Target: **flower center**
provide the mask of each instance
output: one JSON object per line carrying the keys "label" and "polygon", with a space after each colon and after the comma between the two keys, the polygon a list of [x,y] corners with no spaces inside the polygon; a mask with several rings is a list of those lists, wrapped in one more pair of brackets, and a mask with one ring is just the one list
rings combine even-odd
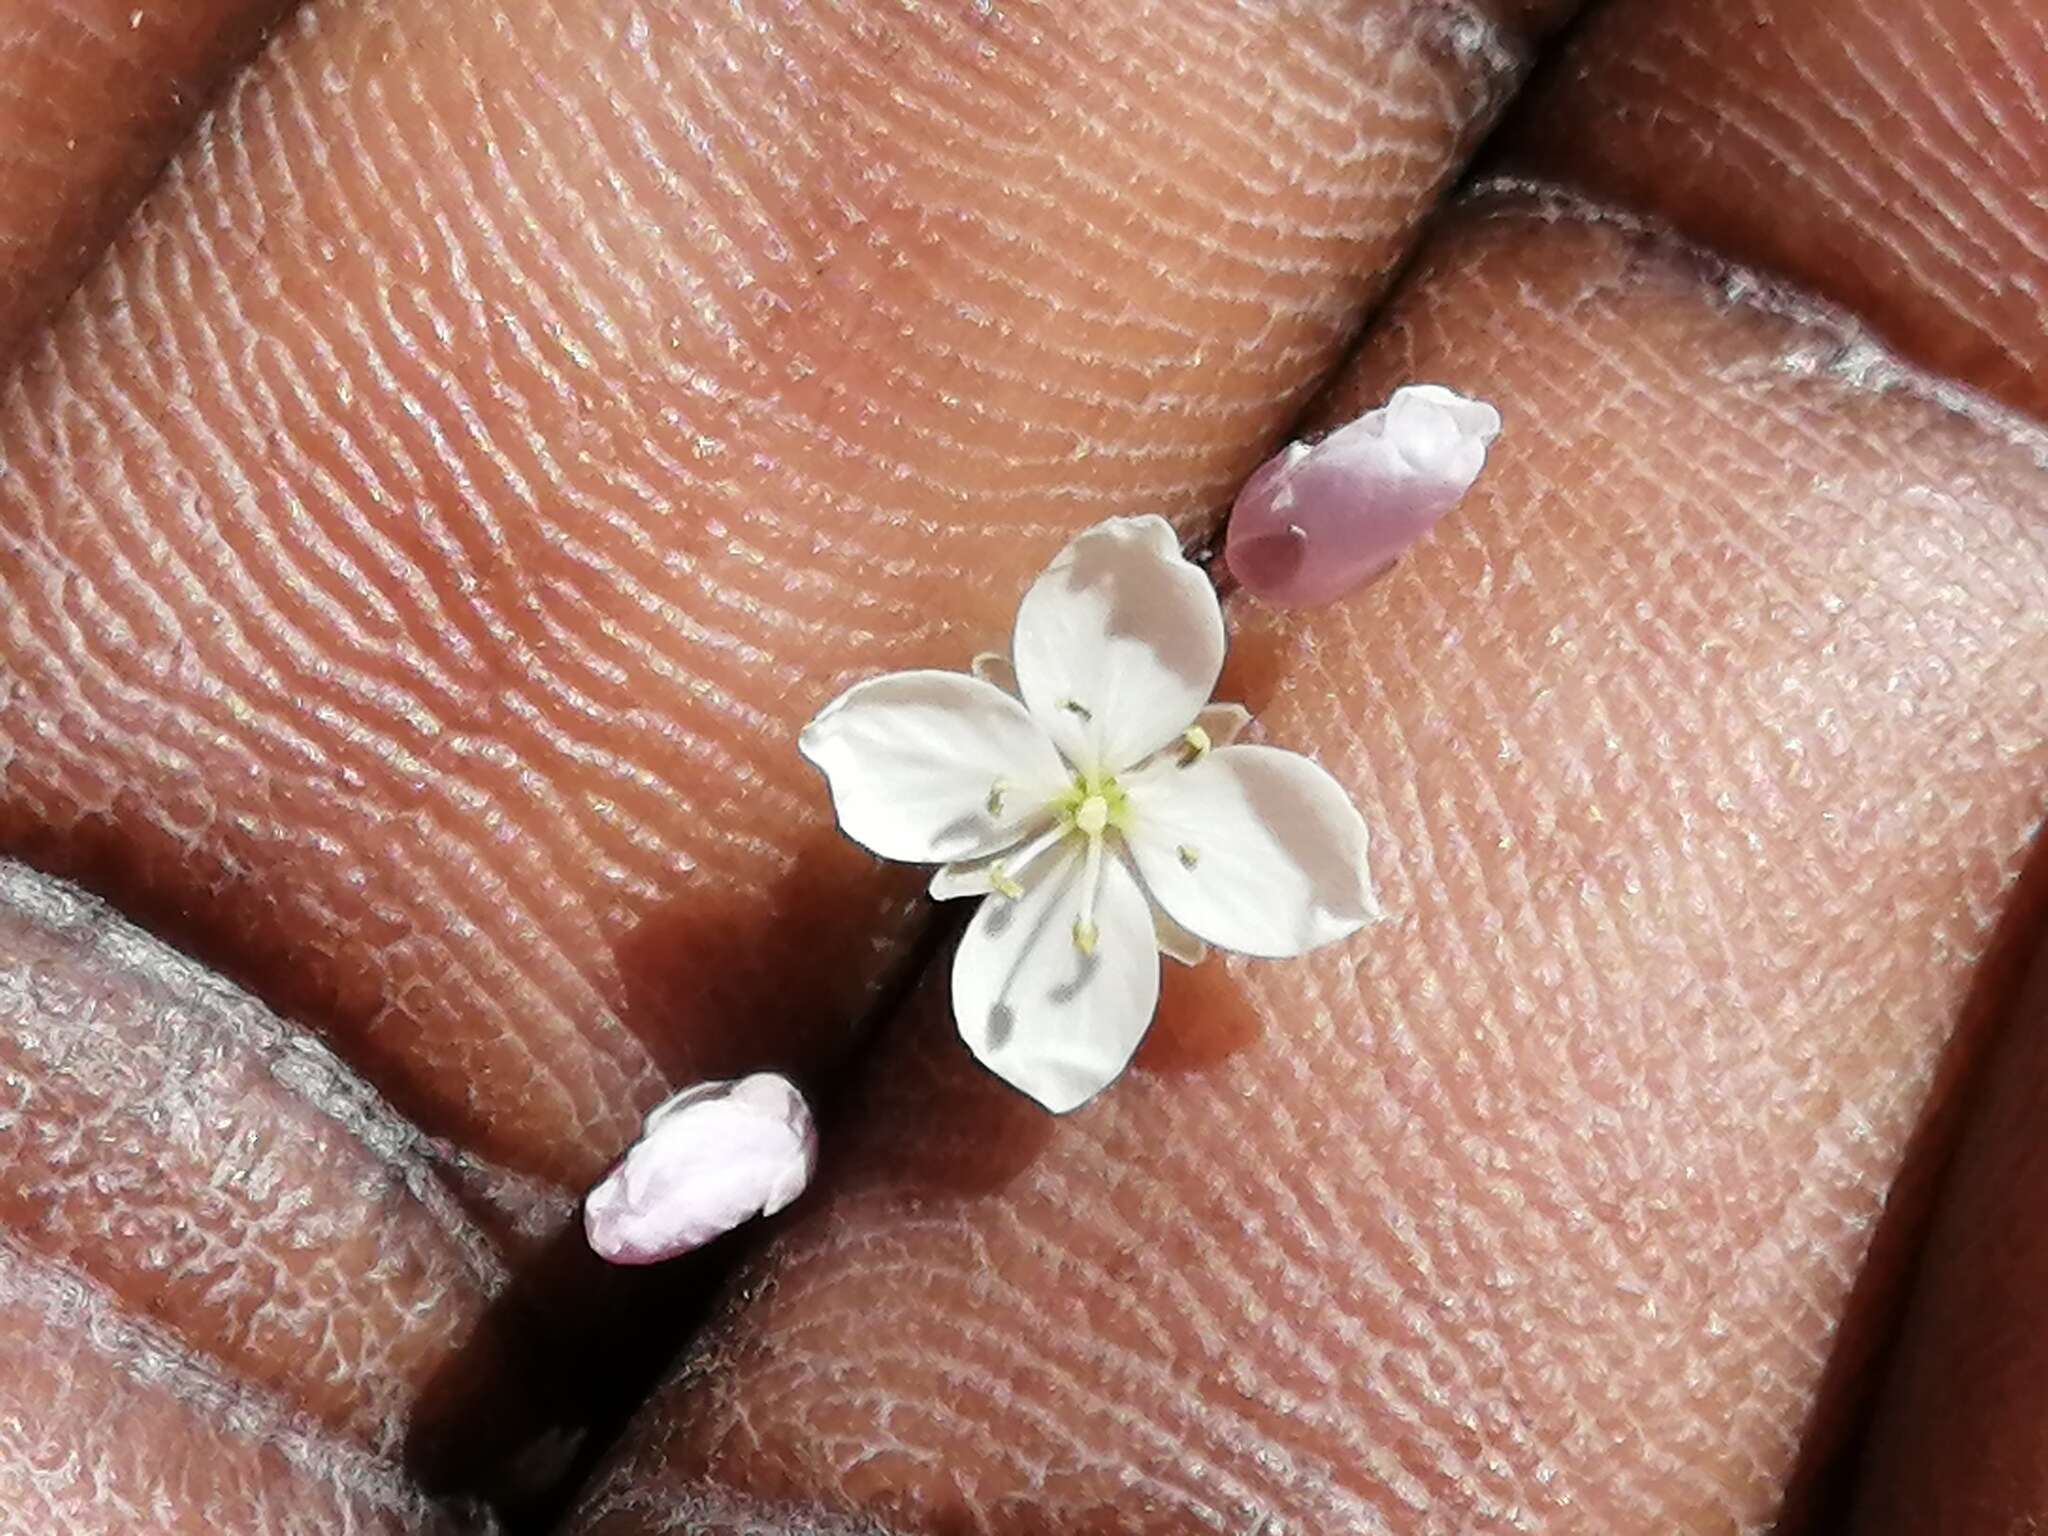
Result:
{"label": "flower center", "polygon": [[1087,837],[1099,838],[1108,830],[1122,828],[1128,816],[1128,796],[1114,775],[1096,773],[1076,775],[1067,789],[1054,797],[1049,807],[1062,829],[1076,831]]}
{"label": "flower center", "polygon": [[[1112,774],[1077,774],[1068,788],[1053,798],[1048,807],[1054,822],[1012,853],[989,866],[989,883],[997,895],[1014,900],[1024,895],[1023,870],[1053,848],[1076,834],[1086,842],[1078,914],[1072,926],[1073,943],[1084,956],[1093,956],[1100,938],[1095,915],[1103,878],[1105,841],[1111,834],[1126,829],[1130,813],[1128,795]],[[1208,748],[1207,736],[1196,728],[1186,733],[1183,761],[1191,761]],[[991,812],[996,814],[1005,786],[999,783],[990,793]]]}
{"label": "flower center", "polygon": [[1100,837],[1108,825],[1110,813],[1109,803],[1104,795],[1098,793],[1087,795],[1081,802],[1074,814],[1075,828],[1091,839]]}
{"label": "flower center", "polygon": [[[1094,916],[1103,875],[1104,841],[1109,832],[1122,826],[1128,814],[1127,795],[1113,776],[1098,774],[1077,775],[1070,787],[1051,802],[1056,822],[1040,842],[1028,847],[1023,858],[1034,858],[1041,849],[1076,833],[1086,842],[1078,916],[1072,927],[1073,942],[1084,956],[1093,956],[1100,937]],[[1004,882],[1015,885],[1012,869],[999,869],[1001,878],[993,882],[999,892],[1007,893]]]}

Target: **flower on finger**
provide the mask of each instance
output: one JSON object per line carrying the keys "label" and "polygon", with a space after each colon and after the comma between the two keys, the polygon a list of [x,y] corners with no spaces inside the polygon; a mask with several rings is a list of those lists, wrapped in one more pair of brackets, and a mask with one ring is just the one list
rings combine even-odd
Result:
{"label": "flower on finger", "polygon": [[1226,651],[1221,609],[1205,573],[1185,559],[1169,523],[1147,516],[1109,520],[1075,537],[1027,591],[1016,618],[1011,658],[982,657],[971,675],[929,669],[886,675],[855,685],[824,708],[800,734],[800,751],[825,774],[843,833],[884,859],[941,865],[930,886],[935,898],[985,897],[955,952],[951,1000],[962,1039],[988,1069],[1057,1114],[1081,1105],[1123,1072],[1157,1007],[1160,953],[1195,964],[1210,945],[1262,957],[1294,956],[1348,936],[1378,915],[1367,867],[1367,827],[1343,789],[1313,761],[1273,747],[1234,741],[1250,718],[1240,706],[1209,703]]}

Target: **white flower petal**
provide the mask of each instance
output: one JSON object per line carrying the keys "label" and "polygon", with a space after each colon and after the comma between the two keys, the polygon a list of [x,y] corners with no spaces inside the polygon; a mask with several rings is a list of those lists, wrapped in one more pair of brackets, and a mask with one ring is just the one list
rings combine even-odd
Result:
{"label": "white flower petal", "polygon": [[1050,816],[1030,828],[1020,841],[993,854],[974,859],[954,861],[936,871],[928,887],[928,895],[939,901],[996,893],[1016,897],[1033,861],[1054,853],[1067,834],[1061,824]]}
{"label": "white flower petal", "polygon": [[1208,705],[1200,711],[1195,722],[1207,735],[1212,746],[1219,747],[1231,744],[1251,722],[1252,717],[1248,709],[1240,703],[1218,703]]}
{"label": "white flower petal", "polygon": [[1185,767],[1160,767],[1129,783],[1128,845],[1151,898],[1189,931],[1220,947],[1256,956],[1279,957],[1299,954],[1345,937],[1381,914],[1369,884],[1366,825],[1342,788],[1320,767],[1302,756],[1267,746],[1241,745],[1220,749]]}
{"label": "white flower petal", "polygon": [[1477,441],[1482,448],[1494,442],[1502,428],[1500,412],[1488,402],[1467,397],[1440,385],[1406,385],[1392,393],[1386,408],[1386,429],[1389,435],[1404,440],[1404,452],[1410,443],[1419,447],[1422,440],[1439,438],[1440,430],[1427,419],[1438,415],[1448,422],[1458,436]]}
{"label": "white flower petal", "polygon": [[952,972],[952,1003],[961,1037],[985,1067],[1056,1114],[1083,1104],[1122,1073],[1151,1021],[1157,1003],[1160,968],[1149,905],[1133,874],[1117,856],[1103,858],[1094,919],[1098,936],[1092,954],[1082,954],[1073,933],[1081,908],[1085,862],[1078,841],[1033,865],[1017,900],[993,897],[983,903],[961,941]]}
{"label": "white flower petal", "polygon": [[799,736],[799,750],[827,776],[840,827],[847,836],[884,858],[907,862],[942,862],[993,853],[1015,842],[1044,812],[1047,803],[1070,779],[1055,750],[1022,704],[988,683],[944,670],[892,673],[854,686],[819,713]]}
{"label": "white flower petal", "polygon": [[1206,574],[1182,557],[1174,529],[1160,517],[1112,519],[1075,537],[1027,592],[1019,608],[1012,647],[1021,696],[1075,767],[1085,771],[1121,771],[1172,739],[1194,721],[1220,674],[1226,642],[1220,608]]}
{"label": "white flower petal", "polygon": [[1155,939],[1161,953],[1183,965],[1192,966],[1200,964],[1208,955],[1208,945],[1191,933],[1155,904],[1152,911]]}
{"label": "white flower petal", "polygon": [[994,891],[991,871],[994,855],[979,859],[949,863],[936,870],[928,886],[928,894],[933,900],[943,901],[990,894]]}

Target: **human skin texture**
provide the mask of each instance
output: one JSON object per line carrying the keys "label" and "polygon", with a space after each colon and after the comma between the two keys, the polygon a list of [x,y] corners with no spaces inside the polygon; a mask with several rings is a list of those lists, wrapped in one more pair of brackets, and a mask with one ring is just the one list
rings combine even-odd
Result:
{"label": "human skin texture", "polygon": [[286,1408],[183,1358],[174,1340],[106,1306],[104,1296],[18,1252],[10,1239],[0,1238],[0,1527],[13,1536],[60,1532],[69,1536],[203,1536],[256,1531],[284,1536],[453,1536],[492,1528],[438,1511],[384,1467],[346,1445],[308,1434]]}
{"label": "human skin texture", "polygon": [[398,1466],[407,1439],[420,1465],[440,1453],[418,1421],[421,1392],[459,1356],[470,1377],[491,1379],[498,1412],[540,1434],[538,1408],[523,1401],[529,1371],[485,1309],[505,1282],[502,1260],[451,1198],[432,1150],[319,1046],[77,893],[12,864],[0,865],[0,1131],[6,1150],[0,1213],[0,1530],[14,1536],[275,1532],[425,1533],[455,1530]]}
{"label": "human skin texture", "polygon": [[471,1330],[504,1277],[500,1256],[451,1199],[432,1149],[318,1046],[199,968],[166,953],[92,901],[12,864],[0,868],[0,1110],[6,1130],[8,1179],[0,1190],[0,1215],[20,1249],[87,1275],[200,1350],[216,1352],[256,1383],[293,1388],[306,1409],[375,1450],[395,1450],[406,1425],[400,1405]]}
{"label": "human skin texture", "polygon": [[[6,1325],[27,1360],[40,1334],[84,1327],[87,1337],[60,1341],[69,1365],[40,1367],[0,1395],[0,1410],[20,1410],[41,1439],[0,1445],[0,1462],[21,1456],[37,1497],[17,1506],[0,1497],[0,1536],[73,1529],[47,1512],[73,1501],[80,1531],[117,1517],[127,1499],[201,1522],[220,1506],[177,1471],[193,1449],[177,1425],[221,1412],[265,1461],[277,1436],[345,1479],[403,1492],[414,1513],[480,1496],[532,1530],[585,1449],[601,1442],[680,1337],[701,1272],[613,1269],[587,1251],[570,1202],[422,1134],[309,1034],[73,888],[0,859],[0,1245],[27,1288]],[[116,1509],[98,1510],[90,1476],[44,1475],[68,1437],[80,1447],[120,1443],[123,1469],[106,1487]],[[268,1516],[328,1532],[326,1495],[265,1484]],[[63,1382],[85,1370],[143,1384],[65,1396]],[[160,1480],[153,1503],[143,1485],[153,1464]]]}
{"label": "human skin texture", "polygon": [[[673,1081],[810,1066],[827,1171],[569,1524],[574,1536],[1401,1532],[1757,1531],[1818,1464],[1863,1469],[1867,1529],[2000,1536],[2039,1516],[2032,1198],[2024,1050],[1979,1051],[2028,1019],[2005,987],[2042,903],[2014,879],[2044,798],[2043,439],[1775,286],[1602,208],[1496,190],[1456,211],[1312,431],[1429,377],[1499,401],[1508,430],[1478,494],[1388,577],[1335,609],[1283,618],[1234,599],[1232,695],[1359,793],[1393,922],[1312,961],[1175,968],[1136,1071],[1074,1120],[1052,1121],[972,1068],[933,984],[892,1001],[948,920],[839,839],[795,728],[855,678],[1002,646],[1019,590],[1076,526],[1157,509],[1199,538],[1337,362],[1442,189],[1569,6],[1417,0],[650,0],[548,5],[311,0],[234,88],[0,388],[0,849],[89,882],[112,908],[0,859],[0,1534],[549,1531],[545,1510],[690,1321],[673,1269],[601,1272],[574,1225],[574,1197]],[[1491,163],[1603,190],[1850,306],[1906,352],[2032,406],[2042,269],[2029,0],[1873,20],[1835,0],[1771,11],[1609,0]],[[148,182],[168,140],[119,137],[147,91],[109,65],[58,101],[133,153],[43,160],[113,208]],[[1883,1340],[1952,1131],[1969,1132],[1888,1379]],[[832,1068],[872,1014],[886,1034],[843,1103]],[[1946,1423],[1950,1350],[1978,1377]],[[1871,1387],[1879,1432],[1848,1456]]]}
{"label": "human skin texture", "polygon": [[10,0],[0,12],[0,360],[11,360],[15,347],[84,274],[233,66],[253,52],[265,25],[283,12],[287,0]]}
{"label": "human skin texture", "polygon": [[2048,1521],[2048,1330],[2048,1240],[2038,1215],[2048,1194],[2048,1157],[2040,1137],[2048,1096],[2048,949],[2044,949],[1972,1097],[1963,1143],[1944,1183],[1944,1206],[1928,1237],[1900,1346],[1879,1404],[1874,1428],[1858,1459],[1855,1536],[2031,1531]]}
{"label": "human skin texture", "polygon": [[1203,531],[1338,356],[1369,298],[1527,58],[1532,17],[1369,0],[1314,6],[1138,0],[1080,7],[535,6],[371,0],[302,9],[188,148],[0,402],[0,848],[96,888],[321,1033],[426,1132],[563,1192],[587,1185],[674,1081],[825,1063],[845,1049],[925,921],[909,878],[880,871],[833,833],[822,788],[791,747],[798,725],[857,675],[966,658],[999,635],[1020,583],[1067,530],[1139,506]]}
{"label": "human skin texture", "polygon": [[1325,417],[1336,421],[1418,377],[1494,400],[1507,425],[1474,496],[1388,578],[1345,604],[1291,616],[1238,605],[1223,695],[1244,697],[1271,741],[1315,754],[1355,795],[1373,830],[1387,923],[1310,959],[1176,972],[1137,1069],[1101,1100],[1057,1122],[991,1094],[950,1036],[936,985],[881,1045],[846,1112],[826,1197],[770,1250],[588,1500],[577,1536],[741,1530],[770,1510],[921,1533],[1717,1532],[1764,1529],[1787,1487],[1852,1287],[2048,798],[2048,438],[1878,359],[1867,336],[1635,224],[1568,199],[1486,192],[1449,215]]}
{"label": "human skin texture", "polygon": [[2048,411],[2048,200],[2048,24],[2038,6],[2004,0],[1962,5],[1939,0],[1617,0],[1598,8],[1519,105],[1499,164],[1512,172],[1572,183],[1598,197],[1666,218],[1723,254],[1770,268],[1857,312],[1903,353],[2039,415]]}

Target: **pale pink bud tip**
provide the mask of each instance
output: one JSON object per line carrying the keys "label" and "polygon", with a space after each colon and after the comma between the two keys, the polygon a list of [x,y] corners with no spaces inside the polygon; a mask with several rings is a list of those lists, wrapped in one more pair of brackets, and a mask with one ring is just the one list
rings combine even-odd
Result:
{"label": "pale pink bud tip", "polygon": [[804,1191],[816,1164],[816,1134],[808,1104],[795,1086],[779,1074],[757,1074],[738,1080],[699,1084],[665,1101],[646,1116],[639,1139],[585,1198],[585,1228],[590,1247],[602,1258],[618,1264],[649,1264],[692,1250],[751,1219],[781,1211]]}
{"label": "pale pink bud tip", "polygon": [[1327,603],[1356,588],[1421,539],[1473,484],[1501,424],[1494,407],[1431,384],[1398,389],[1386,405],[1347,424],[1315,444],[1293,443],[1254,473],[1237,498],[1229,524],[1225,559],[1240,584],[1254,596],[1279,606],[1300,607]]}

